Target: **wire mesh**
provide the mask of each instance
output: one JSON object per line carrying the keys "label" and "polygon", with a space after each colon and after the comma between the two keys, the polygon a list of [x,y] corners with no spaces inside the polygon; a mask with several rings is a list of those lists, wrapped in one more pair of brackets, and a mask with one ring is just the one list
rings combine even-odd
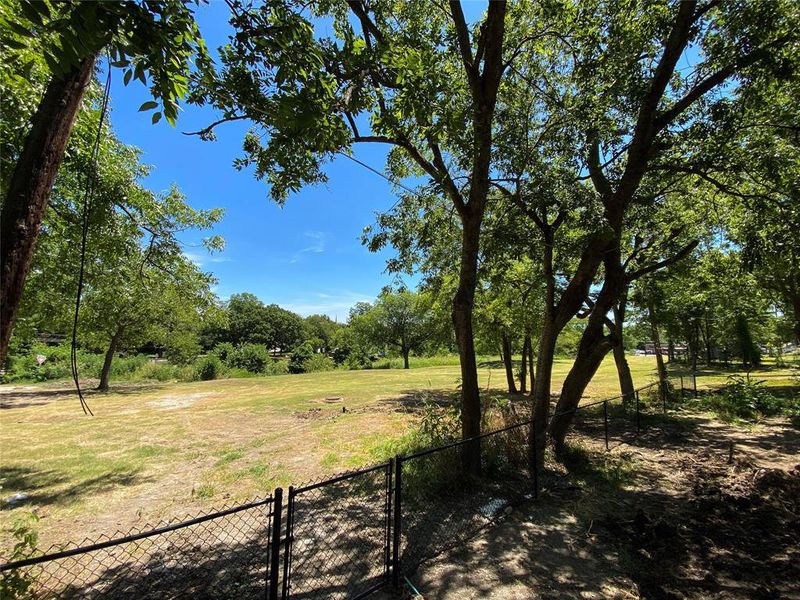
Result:
{"label": "wire mesh", "polygon": [[42,559],[47,559],[37,564],[13,568],[13,564],[3,566],[2,578],[27,582],[34,598],[64,598],[165,599],[190,597],[200,599],[223,598],[266,598],[272,509],[272,498],[243,505],[201,515],[190,520],[165,522],[154,528],[137,529],[117,538],[103,537],[69,550],[54,546]]}
{"label": "wire mesh", "polygon": [[461,543],[520,503],[534,497],[534,481],[529,466],[527,441],[530,423],[523,423],[500,431],[487,434],[480,439],[481,474],[468,473],[464,466],[464,455],[470,442],[454,444],[401,459],[401,480],[402,516],[399,554],[400,570],[404,573],[411,573],[425,560]]}
{"label": "wire mesh", "polygon": [[391,484],[391,463],[385,463],[368,469],[347,474],[329,480],[290,489],[287,515],[289,536],[287,553],[285,557],[284,598],[358,598],[387,582],[390,545],[389,535]]}

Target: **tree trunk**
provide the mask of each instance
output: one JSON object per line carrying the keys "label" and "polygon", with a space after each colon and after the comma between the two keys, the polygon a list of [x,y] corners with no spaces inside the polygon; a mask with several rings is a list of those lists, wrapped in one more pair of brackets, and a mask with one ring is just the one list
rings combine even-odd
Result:
{"label": "tree trunk", "polygon": [[635,391],[634,383],[623,345],[620,344],[614,347],[613,352],[615,362],[617,370],[620,387],[620,392],[623,398],[623,402],[627,403],[634,395]]}
{"label": "tree trunk", "polygon": [[607,337],[604,332],[607,322],[607,315],[624,292],[625,274],[621,264],[618,233],[616,239],[612,242],[603,261],[605,269],[605,280],[592,309],[587,325],[582,335],[575,360],[566,378],[555,410],[555,414],[547,430],[558,453],[563,450],[567,431],[574,417],[574,412],[579,404],[586,387],[596,372],[607,353],[620,343],[613,330]]}
{"label": "tree trunk", "polygon": [[91,56],[64,76],[51,80],[32,120],[32,128],[26,139],[22,152],[15,166],[0,216],[0,261],[2,265],[2,282],[0,286],[0,365],[4,364],[15,318],[32,258],[35,245],[57,173],[63,157],[69,136],[86,90],[93,76],[95,57]]}
{"label": "tree trunk", "polygon": [[703,331],[704,342],[705,346],[706,354],[706,364],[710,367],[713,361],[713,347],[711,327],[711,323],[707,314],[706,316]]}
{"label": "tree trunk", "polygon": [[517,394],[517,390],[513,370],[513,359],[510,340],[507,334],[504,331],[501,335],[502,353],[507,381],[508,389],[509,394]]}
{"label": "tree trunk", "polygon": [[613,353],[618,375],[623,402],[626,403],[633,397],[635,390],[629,365],[625,354],[624,337],[624,320],[626,311],[627,299],[627,290],[622,294],[617,304],[614,308],[614,317],[615,333],[618,343],[613,349]]}
{"label": "tree trunk", "polygon": [[563,451],[567,431],[574,417],[574,411],[579,404],[584,391],[608,352],[612,348],[612,344],[607,337],[603,335],[603,328],[602,323],[598,326],[594,325],[587,326],[581,339],[576,359],[565,380],[560,397],[555,409],[555,414],[547,431],[552,438],[557,454]]}
{"label": "tree trunk", "polygon": [[119,327],[111,339],[105,356],[100,378],[100,381],[97,389],[101,391],[108,391],[109,385],[110,370],[115,356],[118,343],[122,336],[124,329],[123,327]]}
{"label": "tree trunk", "polygon": [[[476,217],[471,215],[462,217],[463,230],[462,235],[462,245],[458,288],[453,301],[452,317],[459,353],[461,372],[461,387],[462,409],[461,415],[462,439],[474,438],[480,434],[481,408],[474,343],[472,318],[477,277],[477,266],[482,215]],[[465,471],[475,474],[480,473],[480,440],[476,439],[463,447],[462,460]]]}
{"label": "tree trunk", "polygon": [[402,350],[403,357],[404,363],[404,369],[408,369],[410,368],[409,361],[409,355],[410,351],[409,348],[404,347]]}
{"label": "tree trunk", "polygon": [[[654,305],[651,299],[648,303],[648,319],[650,323],[652,337],[656,354],[657,372],[662,391],[667,379],[667,374],[661,350],[661,346],[660,337],[655,317]],[[670,341],[671,352],[674,352],[674,344]]]}
{"label": "tree trunk", "polygon": [[526,333],[526,335],[523,343],[521,359],[521,366],[519,374],[520,380],[520,385],[519,392],[523,394],[527,393],[527,371],[528,357],[530,349],[529,343],[530,341]]}
{"label": "tree trunk", "polygon": [[549,417],[551,400],[550,395],[555,346],[558,335],[558,331],[554,322],[546,314],[539,340],[537,356],[535,377],[532,387],[532,398],[534,422],[529,443],[532,448],[535,442],[536,449],[537,467],[541,468],[544,463],[544,453],[546,446],[546,430]]}
{"label": "tree trunk", "polygon": [[535,383],[534,364],[533,350],[532,345],[532,340],[529,334],[526,338],[526,344],[528,348],[528,363],[531,393],[533,393]]}
{"label": "tree trunk", "polygon": [[690,362],[692,371],[696,371],[697,367],[699,346],[699,327],[696,320],[693,320],[690,326],[690,351],[691,355]]}
{"label": "tree trunk", "polygon": [[558,304],[555,303],[556,280],[553,265],[553,229],[548,225],[542,229],[544,244],[542,259],[542,268],[545,280],[545,308],[537,355],[536,372],[533,379],[531,399],[534,424],[530,429],[529,446],[534,449],[538,468],[543,467],[551,399],[550,395],[555,346],[559,334],[569,321],[581,309],[602,258],[607,251],[609,237],[605,231],[599,232],[584,251],[572,279],[562,294]]}

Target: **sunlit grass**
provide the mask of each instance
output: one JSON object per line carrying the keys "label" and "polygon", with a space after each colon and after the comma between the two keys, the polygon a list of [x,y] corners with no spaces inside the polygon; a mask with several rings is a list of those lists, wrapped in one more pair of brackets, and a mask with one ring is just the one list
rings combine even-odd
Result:
{"label": "sunlit grass", "polygon": [[[0,524],[5,529],[17,514],[35,509],[40,515],[41,538],[46,542],[99,533],[172,516],[181,516],[203,507],[233,502],[268,493],[276,486],[302,482],[383,459],[414,417],[402,400],[425,393],[455,398],[461,377],[456,357],[437,357],[412,361],[414,368],[332,372],[186,383],[123,384],[108,394],[91,394],[87,397],[96,416],[85,417],[67,383],[0,387],[2,401],[11,407],[0,412],[3,481],[0,499],[18,493],[29,494],[28,500],[0,512]],[[606,360],[587,390],[588,397],[599,398],[619,393],[613,360]],[[480,360],[479,380],[482,389],[504,390],[506,377],[495,356]],[[653,379],[653,357],[631,357],[631,366],[637,386]],[[571,362],[558,359],[554,369],[554,392],[559,388]]]}

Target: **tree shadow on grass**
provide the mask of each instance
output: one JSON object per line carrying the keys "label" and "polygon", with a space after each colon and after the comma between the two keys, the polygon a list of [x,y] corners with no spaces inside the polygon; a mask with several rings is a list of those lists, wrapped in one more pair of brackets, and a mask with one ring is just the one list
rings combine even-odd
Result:
{"label": "tree shadow on grass", "polygon": [[[542,475],[543,492],[538,502],[523,506],[506,521],[419,568],[414,580],[423,594],[441,598],[563,597],[637,595],[644,598],[669,599],[686,597],[775,598],[788,596],[800,578],[796,512],[800,498],[800,476],[795,472],[759,469],[748,464],[728,465],[725,454],[706,451],[705,443],[725,445],[720,433],[701,420],[691,419],[689,423],[676,423],[683,436],[692,436],[681,441],[653,428],[636,438],[632,447],[607,454],[596,438],[573,437],[582,444],[569,447],[559,468]],[[764,436],[758,444],[776,444],[785,453],[794,452],[795,438],[781,430]],[[665,485],[665,476],[679,480],[679,485]],[[664,448],[679,452],[664,454]]]}
{"label": "tree shadow on grass", "polygon": [[[401,391],[399,396],[381,400],[378,404],[380,410],[387,408],[396,412],[419,413],[427,406],[442,408],[458,407],[460,402],[460,391],[450,389],[432,389],[417,388]],[[484,409],[501,405],[512,404],[517,412],[525,418],[528,418],[530,406],[530,397],[522,393],[513,394],[497,389],[483,389],[481,393],[481,398]]]}
{"label": "tree shadow on grass", "polygon": [[[57,388],[47,388],[28,390],[0,390],[0,410],[18,409],[28,407],[45,405],[53,402],[76,401],[77,395],[74,385],[67,385]],[[111,387],[109,391],[105,392],[95,389],[96,382],[83,382],[81,390],[89,402],[93,399],[99,400],[109,395],[126,396],[147,393],[163,389],[165,384],[151,382],[147,383],[123,384]]]}
{"label": "tree shadow on grass", "polygon": [[25,494],[25,498],[12,502],[4,501],[0,506],[0,510],[11,510],[17,507],[35,505],[35,506],[62,505],[74,502],[84,497],[98,494],[123,487],[151,481],[153,478],[140,476],[135,469],[112,471],[73,483],[65,476],[52,470],[41,471],[22,467],[13,466],[11,467],[0,467],[0,479],[4,495]]}

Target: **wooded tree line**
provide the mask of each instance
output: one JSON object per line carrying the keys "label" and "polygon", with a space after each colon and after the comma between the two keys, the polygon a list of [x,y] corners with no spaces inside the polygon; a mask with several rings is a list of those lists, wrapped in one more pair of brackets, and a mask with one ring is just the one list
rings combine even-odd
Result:
{"label": "wooded tree line", "polygon": [[[212,140],[223,123],[239,119],[252,122],[238,167],[251,165],[279,203],[305,186],[325,181],[324,164],[364,143],[388,146],[387,177],[413,185],[364,237],[370,248],[395,247],[390,270],[422,272],[427,293],[447,300],[461,364],[462,436],[471,438],[480,432],[481,408],[476,359],[476,329],[496,327],[506,356],[515,342],[525,356],[538,444],[563,445],[573,409],[605,356],[612,352],[624,373],[625,325],[633,305],[659,327],[696,348],[724,345],[731,322],[740,340],[747,338],[743,327],[772,309],[800,336],[800,262],[798,258],[798,81],[800,12],[791,0],[659,0],[637,3],[608,0],[528,0],[488,3],[483,14],[466,16],[460,2],[434,3],[429,0],[320,2],[307,7],[283,0],[258,3],[230,0],[232,37],[213,62],[200,42],[186,2],[165,3],[176,17],[181,57],[196,53],[198,60],[185,86],[186,65],[177,59],[178,86],[153,89],[166,107],[185,92],[190,102],[214,106],[221,118],[197,134]],[[554,408],[550,378],[557,339],[577,318],[582,324],[574,361]],[[112,38],[101,39],[125,55],[118,63],[134,77],[161,66],[144,48],[114,45]],[[742,303],[716,301],[707,284],[731,285],[753,280],[757,288],[742,286]],[[47,31],[53,17],[20,1],[30,23]],[[469,467],[478,469],[479,448],[474,443],[465,455]],[[324,34],[313,27],[320,19],[333,24]],[[97,25],[101,8],[80,23]],[[717,277],[723,262],[731,277]],[[545,426],[554,410],[562,415]],[[24,168],[23,151],[14,168]]]}

